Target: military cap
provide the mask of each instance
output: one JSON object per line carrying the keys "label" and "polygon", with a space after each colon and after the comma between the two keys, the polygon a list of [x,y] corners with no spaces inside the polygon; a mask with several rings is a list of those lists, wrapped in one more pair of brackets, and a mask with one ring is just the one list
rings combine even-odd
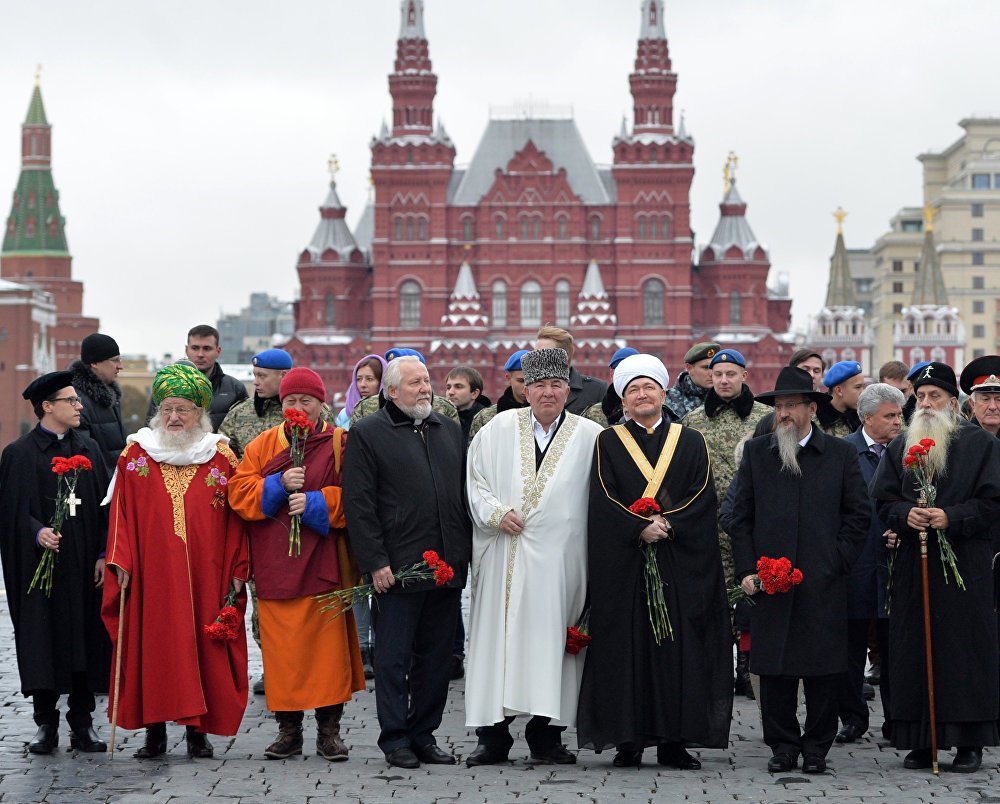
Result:
{"label": "military cap", "polygon": [[849,379],[862,373],[862,365],[856,361],[840,361],[832,366],[825,374],[823,379],[823,383],[829,390]]}
{"label": "military cap", "polygon": [[719,344],[712,342],[704,342],[693,345],[687,352],[684,357],[685,364],[693,364],[705,359],[713,358],[722,348]]}
{"label": "military cap", "polygon": [[973,360],[963,369],[960,379],[960,388],[967,394],[971,394],[976,391],[981,391],[995,393],[1000,393],[1000,355],[986,355]]}
{"label": "military cap", "polygon": [[743,355],[737,350],[728,348],[717,352],[710,362],[710,368],[722,363],[731,363],[736,364],[743,368],[746,368],[746,361]]}
{"label": "military cap", "polygon": [[925,385],[933,385],[941,388],[957,398],[959,394],[954,370],[949,366],[943,363],[934,361],[929,363],[911,380],[914,391]]}

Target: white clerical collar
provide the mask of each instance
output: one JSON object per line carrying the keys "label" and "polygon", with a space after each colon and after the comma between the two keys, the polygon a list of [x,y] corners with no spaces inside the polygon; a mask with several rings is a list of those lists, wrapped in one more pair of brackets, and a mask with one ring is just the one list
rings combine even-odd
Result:
{"label": "white clerical collar", "polygon": [[813,433],[812,427],[810,427],[809,433],[802,439],[798,442],[800,447],[805,447],[811,438]]}

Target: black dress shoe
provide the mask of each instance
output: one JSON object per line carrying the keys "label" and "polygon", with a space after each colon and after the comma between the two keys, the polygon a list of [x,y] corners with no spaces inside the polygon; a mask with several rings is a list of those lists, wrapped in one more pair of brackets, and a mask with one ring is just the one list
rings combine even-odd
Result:
{"label": "black dress shoe", "polygon": [[873,664],[867,675],[864,678],[866,683],[876,686],[880,685],[881,679],[881,669],[879,664]]}
{"label": "black dress shoe", "polygon": [[642,751],[624,750],[619,750],[616,754],[613,760],[613,766],[621,768],[628,767],[641,767]]}
{"label": "black dress shoe", "polygon": [[166,723],[159,723],[147,725],[144,745],[135,752],[134,757],[140,759],[148,759],[156,757],[166,753],[167,746],[166,735]]}
{"label": "black dress shoe", "polygon": [[467,767],[472,767],[505,763],[509,760],[507,753],[501,754],[491,751],[486,745],[480,744],[466,757],[466,763]]}
{"label": "black dress shoe", "polygon": [[683,770],[696,770],[701,768],[701,764],[698,759],[686,751],[682,744],[672,743],[671,744],[661,745],[657,747],[657,761],[659,765],[677,768]]}
{"label": "black dress shoe", "polygon": [[98,753],[107,751],[107,746],[105,742],[101,740],[91,725],[82,729],[75,729],[71,730],[70,743],[72,749],[90,753]]}
{"label": "black dress shoe", "polygon": [[930,748],[923,748],[921,749],[915,749],[911,751],[905,756],[903,766],[907,769],[924,769],[932,767],[931,754]]}
{"label": "black dress shoe", "polygon": [[465,673],[464,666],[464,657],[459,655],[452,655],[451,660],[450,675],[449,673],[450,680],[458,680],[464,678]]}
{"label": "black dress shoe", "polygon": [[417,769],[420,765],[420,761],[414,752],[409,747],[403,747],[390,752],[386,754],[386,759],[389,764],[393,766],[405,769]]}
{"label": "black dress shoe", "polygon": [[982,748],[976,747],[959,747],[951,766],[952,771],[962,773],[971,773],[976,771],[980,768],[982,760]]}
{"label": "black dress shoe", "polygon": [[40,754],[42,755],[51,754],[58,744],[58,727],[55,725],[40,725],[34,737],[28,745],[28,751],[34,754]]}
{"label": "black dress shoe", "polygon": [[768,760],[767,770],[772,773],[783,772],[788,772],[797,767],[798,761],[797,756],[786,753],[776,753]]}
{"label": "black dress shoe", "polygon": [[816,754],[804,754],[802,768],[803,773],[816,774],[824,773],[827,767],[824,756]]}
{"label": "black dress shoe", "polygon": [[836,743],[852,743],[857,741],[864,735],[865,731],[858,724],[849,723],[842,728],[835,737]]}
{"label": "black dress shoe", "polygon": [[456,760],[454,756],[446,752],[434,743],[430,743],[422,746],[414,746],[412,750],[419,760],[421,762],[425,764],[450,765],[456,764]]}
{"label": "black dress shoe", "polygon": [[577,763],[576,756],[565,748],[563,744],[558,744],[543,752],[531,751],[530,755],[532,760],[539,763],[565,765]]}
{"label": "black dress shoe", "polygon": [[186,737],[187,753],[189,757],[206,759],[214,757],[214,749],[205,734],[190,726],[189,725],[186,729]]}
{"label": "black dress shoe", "polygon": [[875,690],[873,686],[867,683],[863,683],[863,699],[866,701],[870,701],[874,700],[875,696]]}
{"label": "black dress shoe", "polygon": [[265,691],[264,676],[262,675],[259,680],[255,681],[252,687],[252,690],[255,695],[265,695]]}

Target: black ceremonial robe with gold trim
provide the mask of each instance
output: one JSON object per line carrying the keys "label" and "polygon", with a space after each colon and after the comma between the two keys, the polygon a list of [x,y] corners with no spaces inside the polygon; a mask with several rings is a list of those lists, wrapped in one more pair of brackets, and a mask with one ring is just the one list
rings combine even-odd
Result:
{"label": "black ceremonial robe with gold trim", "polygon": [[[627,507],[644,495],[647,480],[613,429],[604,430],[598,438],[591,480],[588,538],[588,580],[592,642],[587,650],[577,721],[579,747],[597,750],[627,745],[635,748],[678,741],[709,747],[727,747],[733,698],[732,637],[717,531],[716,498],[707,446],[701,432],[683,427],[665,477],[655,496],[676,537],[661,541],[654,548],[675,638],[656,644],[649,621],[644,585],[645,543],[638,537],[649,521],[630,512]],[[652,434],[630,420],[625,426],[654,467],[666,441],[670,421],[665,418]]]}

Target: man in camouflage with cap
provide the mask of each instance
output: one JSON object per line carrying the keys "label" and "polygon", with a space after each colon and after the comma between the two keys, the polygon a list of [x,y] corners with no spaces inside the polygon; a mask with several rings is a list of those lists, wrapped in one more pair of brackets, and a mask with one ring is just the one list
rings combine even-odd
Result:
{"label": "man in camouflage with cap", "polygon": [[702,342],[694,345],[684,356],[685,370],[680,373],[675,384],[667,393],[666,407],[672,410],[678,420],[682,419],[687,413],[704,404],[708,391],[712,384],[711,359],[722,349],[719,344],[712,342]]}
{"label": "man in camouflage with cap", "polygon": [[229,410],[219,428],[219,432],[229,437],[231,449],[241,458],[248,443],[263,432],[282,422],[283,418],[278,392],[281,380],[293,365],[291,355],[284,350],[273,348],[258,353],[251,359],[254,382],[254,396],[238,403]]}
{"label": "man in camouflage with cap", "polygon": [[[348,429],[352,429],[359,420],[377,411],[384,406],[386,398],[381,390],[378,395],[359,400],[351,416]],[[456,407],[447,398],[432,394],[432,410],[453,420],[461,426],[461,420]],[[421,364],[426,364],[424,356],[416,350],[403,347],[394,347],[386,352],[384,357],[387,362],[391,362],[394,358],[409,356],[418,358]]]}
{"label": "man in camouflage with cap", "polygon": [[849,435],[857,430],[862,425],[857,413],[858,398],[866,385],[861,364],[856,361],[841,361],[833,365],[824,376],[824,383],[831,397],[830,402],[819,405],[816,415],[821,428],[825,433],[838,437]]}
{"label": "man in camouflage with cap", "polygon": [[505,377],[508,383],[507,387],[496,403],[480,411],[473,420],[469,432],[468,440],[470,444],[478,432],[499,413],[512,409],[527,407],[528,403],[525,397],[524,379],[520,359],[530,351],[522,349],[515,352],[510,355],[504,365]]}

